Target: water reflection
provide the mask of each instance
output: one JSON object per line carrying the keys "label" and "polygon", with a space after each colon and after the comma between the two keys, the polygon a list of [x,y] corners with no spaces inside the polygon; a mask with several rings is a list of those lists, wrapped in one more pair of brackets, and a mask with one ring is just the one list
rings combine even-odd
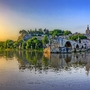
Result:
{"label": "water reflection", "polygon": [[0,51],[0,58],[3,57],[7,58],[5,59],[8,60],[13,60],[14,54],[15,54],[14,51]]}
{"label": "water reflection", "polygon": [[24,71],[22,70],[29,69],[27,70],[31,70],[35,69],[34,70],[39,72],[42,73],[42,71],[46,71],[46,72],[51,69],[55,71],[60,71],[64,70],[69,71],[67,70],[72,70],[72,68],[76,68],[75,69],[79,68],[83,68],[85,67],[87,72],[87,76],[89,74],[90,62],[90,54],[85,52],[81,53],[64,54],[51,54],[39,52],[35,52],[21,51],[3,51],[1,52],[0,53],[0,58],[3,57],[5,57],[7,61],[8,60],[13,60],[14,56],[16,58],[19,64],[19,70]]}

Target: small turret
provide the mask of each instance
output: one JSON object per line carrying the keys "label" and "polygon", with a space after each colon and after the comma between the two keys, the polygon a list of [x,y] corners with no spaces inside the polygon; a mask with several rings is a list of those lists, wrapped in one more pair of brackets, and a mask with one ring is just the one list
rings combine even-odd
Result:
{"label": "small turret", "polygon": [[89,30],[89,25],[87,25],[87,30]]}

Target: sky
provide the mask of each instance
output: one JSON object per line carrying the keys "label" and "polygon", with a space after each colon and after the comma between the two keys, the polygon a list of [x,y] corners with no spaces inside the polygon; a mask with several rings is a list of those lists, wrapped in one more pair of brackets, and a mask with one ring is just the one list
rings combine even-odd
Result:
{"label": "sky", "polygon": [[28,30],[30,29],[41,28],[43,29],[46,28],[50,30],[56,29],[69,30],[74,33],[75,32],[85,33],[85,31],[87,27],[87,25],[90,25],[90,0],[0,0],[0,41],[3,41],[8,39],[17,40],[17,39],[19,35],[19,31],[23,29]]}

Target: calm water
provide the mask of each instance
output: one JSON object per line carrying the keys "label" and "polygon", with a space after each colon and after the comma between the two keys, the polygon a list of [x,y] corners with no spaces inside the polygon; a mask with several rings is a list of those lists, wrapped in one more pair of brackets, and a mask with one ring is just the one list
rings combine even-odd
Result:
{"label": "calm water", "polygon": [[36,52],[14,51],[7,51],[3,52],[5,51],[1,52],[0,53],[0,90],[81,90],[90,90],[90,75],[89,71],[90,65],[90,53],[84,53],[86,52],[74,54],[54,54],[48,55],[50,54],[44,54],[40,52]]}

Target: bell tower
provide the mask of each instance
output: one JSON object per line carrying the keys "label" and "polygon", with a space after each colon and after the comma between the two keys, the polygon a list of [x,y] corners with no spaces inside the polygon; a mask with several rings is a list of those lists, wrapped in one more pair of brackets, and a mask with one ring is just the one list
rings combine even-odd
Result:
{"label": "bell tower", "polygon": [[90,34],[89,25],[87,25],[87,27],[86,34]]}
{"label": "bell tower", "polygon": [[89,30],[89,25],[87,25],[87,30]]}

